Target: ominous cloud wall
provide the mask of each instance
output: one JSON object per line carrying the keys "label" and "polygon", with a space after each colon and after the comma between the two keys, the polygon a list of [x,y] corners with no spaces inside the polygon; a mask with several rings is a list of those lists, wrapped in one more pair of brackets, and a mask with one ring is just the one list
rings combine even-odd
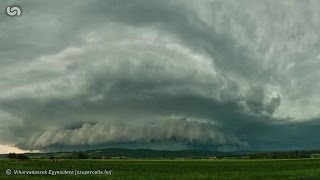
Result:
{"label": "ominous cloud wall", "polygon": [[319,140],[314,138],[319,126],[319,93],[320,75],[318,70],[320,66],[319,40],[320,20],[320,3],[316,1],[240,1],[134,0],[126,2],[114,0],[72,1],[65,5],[65,1],[49,1],[32,0],[28,1],[1,1],[0,7],[17,3],[23,10],[23,15],[19,17],[0,16],[0,144],[16,144],[23,149],[41,149],[49,147],[87,146],[93,148],[97,146],[109,147],[112,143],[126,147],[169,142],[167,147],[160,145],[163,149],[177,148],[256,149],[311,149],[320,147]]}

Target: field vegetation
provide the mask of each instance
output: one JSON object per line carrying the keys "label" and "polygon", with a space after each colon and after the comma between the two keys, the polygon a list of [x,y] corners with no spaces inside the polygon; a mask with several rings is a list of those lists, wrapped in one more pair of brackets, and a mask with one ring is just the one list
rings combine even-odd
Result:
{"label": "field vegetation", "polygon": [[[23,179],[41,179],[45,178],[54,179],[90,179],[94,178],[103,179],[186,179],[320,179],[320,159],[314,158],[312,159],[261,159],[251,160],[231,159],[177,160],[123,160],[101,159],[97,160],[89,159],[71,159],[67,160],[57,159],[31,159],[27,160],[9,159],[4,159],[0,160],[0,179],[10,179],[14,178]],[[112,175],[23,175],[14,175],[14,170],[70,170],[89,170],[93,171],[98,170],[112,170]],[[7,169],[11,170],[11,175],[6,174]]]}

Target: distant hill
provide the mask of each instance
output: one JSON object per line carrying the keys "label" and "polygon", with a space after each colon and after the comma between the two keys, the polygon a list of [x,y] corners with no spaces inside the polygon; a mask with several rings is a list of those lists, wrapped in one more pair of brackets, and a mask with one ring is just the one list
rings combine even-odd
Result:
{"label": "distant hill", "polygon": [[[79,158],[79,154],[84,155],[83,158],[98,159],[102,159],[119,158],[123,159],[127,158],[142,159],[166,159],[187,158],[194,159],[207,158],[211,158],[225,156],[237,155],[242,154],[246,154],[250,153],[249,151],[237,152],[224,152],[205,150],[178,150],[174,151],[164,150],[139,149],[131,149],[113,148],[108,149],[101,149],[93,150],[78,152],[65,152],[43,153],[27,153],[25,154],[31,158],[40,158],[51,159],[49,158],[74,159]],[[6,157],[6,155],[0,155],[0,157]]]}
{"label": "distant hill", "polygon": [[98,158],[102,156],[105,157],[119,157],[126,158],[124,157],[131,158],[148,158],[146,159],[155,158],[163,158],[167,159],[180,158],[201,158],[206,157],[223,156],[227,155],[227,153],[205,150],[182,150],[174,151],[162,150],[140,149],[121,149],[115,148],[113,149],[103,149],[99,150],[87,151],[90,157],[91,156],[98,156]]}
{"label": "distant hill", "polygon": [[[320,153],[317,151],[298,151],[276,152],[256,152],[247,150],[230,152],[225,152],[205,150],[178,150],[174,151],[164,150],[138,149],[131,149],[113,148],[108,149],[101,149],[85,151],[77,152],[64,152],[42,153],[26,153],[26,155],[31,158],[42,159],[201,159],[224,158],[247,158],[258,159],[265,158],[269,159],[286,158],[318,158]],[[0,158],[6,158],[8,155],[0,155]]]}
{"label": "distant hill", "polygon": [[211,151],[205,150],[182,150],[174,151],[162,150],[140,149],[130,149],[114,148],[109,149],[104,149],[92,150],[81,152],[56,152],[58,153],[35,154],[31,153],[26,155],[33,157],[40,157],[48,158],[52,157],[59,158],[77,158],[79,155],[79,153],[86,154],[88,158],[95,159],[105,159],[116,158],[123,159],[127,158],[142,159],[164,159],[187,158],[204,158],[204,157],[208,158],[216,156],[225,156],[229,153]]}

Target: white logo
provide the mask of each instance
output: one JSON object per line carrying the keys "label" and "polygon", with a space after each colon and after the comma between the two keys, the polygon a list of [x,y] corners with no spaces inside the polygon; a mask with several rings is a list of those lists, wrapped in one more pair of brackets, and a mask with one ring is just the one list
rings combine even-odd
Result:
{"label": "white logo", "polygon": [[9,169],[7,169],[6,172],[7,175],[11,175],[11,170]]}
{"label": "white logo", "polygon": [[20,16],[21,14],[21,9],[17,6],[8,6],[6,9],[6,13],[10,16]]}

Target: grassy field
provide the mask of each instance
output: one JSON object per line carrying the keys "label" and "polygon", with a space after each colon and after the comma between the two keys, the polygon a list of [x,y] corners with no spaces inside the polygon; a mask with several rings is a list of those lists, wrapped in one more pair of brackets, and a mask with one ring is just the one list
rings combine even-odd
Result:
{"label": "grassy field", "polygon": [[[90,179],[94,178],[103,179],[109,178],[110,179],[320,179],[320,159],[300,159],[298,160],[189,160],[115,160],[60,160],[57,162],[50,160],[29,160],[25,161],[13,160],[0,160],[0,179],[59,179],[63,178],[72,179]],[[100,170],[112,170],[112,175],[54,175],[14,175],[14,170]],[[12,175],[6,175],[6,169],[11,169]]]}

